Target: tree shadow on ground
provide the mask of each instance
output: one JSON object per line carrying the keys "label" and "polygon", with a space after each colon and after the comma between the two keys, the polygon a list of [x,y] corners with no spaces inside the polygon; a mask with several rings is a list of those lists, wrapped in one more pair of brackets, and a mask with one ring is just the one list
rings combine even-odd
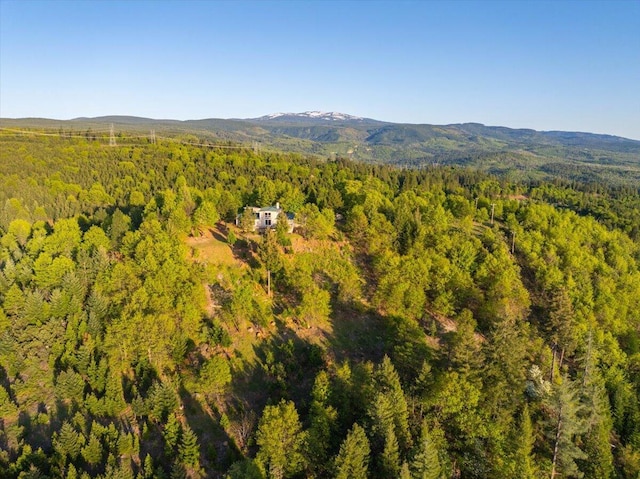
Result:
{"label": "tree shadow on ground", "polygon": [[299,412],[308,409],[308,403],[315,376],[325,364],[325,357],[320,347],[299,337],[294,330],[279,320],[273,325],[277,328],[275,332],[253,346],[254,358],[251,362],[240,356],[236,357],[235,366],[232,370],[232,381],[228,394],[229,418],[233,421],[247,421],[253,413],[254,427],[266,404],[276,404],[282,399],[294,401]]}
{"label": "tree shadow on ground", "polygon": [[233,462],[243,457],[234,439],[228,435],[224,428],[220,424],[220,413],[214,405],[199,393],[192,394],[181,385],[179,392],[182,406],[182,413],[188,425],[192,429],[199,439],[200,455],[200,463],[207,472],[207,477],[214,477],[213,471],[222,472],[226,471]]}
{"label": "tree shadow on ground", "polygon": [[[329,328],[319,324],[304,326],[297,324],[295,320],[278,318],[271,325],[272,332],[256,331],[256,337],[267,336],[252,345],[254,355],[250,359],[236,356],[232,369],[232,382],[226,399],[229,418],[232,422],[241,422],[251,413],[248,429],[254,432],[264,407],[268,404],[276,404],[282,399],[294,401],[303,423],[308,416],[313,385],[319,370],[330,368],[333,363],[349,362],[363,365],[367,362],[380,363],[386,354],[392,359],[401,377],[408,378],[416,377],[424,361],[431,362],[436,352],[427,344],[422,326],[405,318],[383,315],[374,309],[355,302],[349,303],[340,302],[332,295],[332,311],[328,319]],[[241,448],[246,455],[253,455],[256,451],[255,445]]]}
{"label": "tree shadow on ground", "polygon": [[325,334],[328,350],[333,353],[337,361],[371,361],[378,364],[385,355],[389,356],[402,377],[407,378],[414,377],[421,368],[424,361],[431,362],[437,355],[433,348],[427,343],[424,328],[416,321],[398,316],[384,315],[372,308],[367,308],[361,304],[351,303],[341,303],[334,299],[332,303],[332,312],[330,316],[331,334]]}
{"label": "tree shadow on ground", "polygon": [[234,244],[233,246],[230,245],[234,259],[244,262],[252,269],[260,268],[261,265],[256,256],[257,247],[256,243],[249,239],[245,238],[239,238]]}
{"label": "tree shadow on ground", "polygon": [[228,227],[223,223],[219,223],[213,228],[208,228],[209,232],[210,232],[213,238],[220,242],[224,243],[228,243],[227,236],[228,238]]}

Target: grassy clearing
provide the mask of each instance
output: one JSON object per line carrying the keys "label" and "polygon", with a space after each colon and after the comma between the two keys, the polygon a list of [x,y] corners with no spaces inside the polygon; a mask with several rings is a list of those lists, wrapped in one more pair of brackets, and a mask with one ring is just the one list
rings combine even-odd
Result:
{"label": "grassy clearing", "polygon": [[241,267],[245,264],[235,256],[232,247],[228,244],[226,240],[228,229],[226,225],[217,224],[215,227],[206,229],[200,237],[188,237],[185,242],[191,249],[192,257],[194,261],[221,266],[236,266]]}

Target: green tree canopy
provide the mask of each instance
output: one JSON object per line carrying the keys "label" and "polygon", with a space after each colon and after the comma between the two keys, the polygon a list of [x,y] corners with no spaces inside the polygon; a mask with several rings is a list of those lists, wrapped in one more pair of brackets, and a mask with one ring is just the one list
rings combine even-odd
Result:
{"label": "green tree canopy", "polygon": [[302,470],[304,463],[303,448],[305,441],[306,435],[303,431],[294,403],[282,400],[277,406],[266,406],[261,417],[256,435],[256,443],[259,448],[256,460],[264,469],[270,478],[279,479],[286,477],[291,477]]}

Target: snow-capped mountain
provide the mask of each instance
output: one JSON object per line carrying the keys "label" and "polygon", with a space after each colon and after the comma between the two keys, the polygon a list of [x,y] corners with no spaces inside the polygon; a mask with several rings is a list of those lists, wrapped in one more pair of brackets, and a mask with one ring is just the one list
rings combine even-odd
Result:
{"label": "snow-capped mountain", "polygon": [[255,120],[269,121],[270,120],[293,122],[304,120],[313,120],[325,122],[362,122],[366,120],[365,118],[337,112],[307,111],[308,112],[294,113],[275,113],[256,118]]}

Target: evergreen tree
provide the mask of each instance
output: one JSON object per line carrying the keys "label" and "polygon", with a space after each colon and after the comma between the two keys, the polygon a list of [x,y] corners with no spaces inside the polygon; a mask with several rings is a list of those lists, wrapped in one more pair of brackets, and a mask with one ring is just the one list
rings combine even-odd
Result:
{"label": "evergreen tree", "polygon": [[346,229],[350,236],[357,245],[362,246],[366,238],[367,231],[369,226],[369,222],[365,213],[362,205],[356,205],[347,213]]}
{"label": "evergreen tree", "polygon": [[576,442],[578,436],[586,431],[585,424],[581,416],[583,412],[583,407],[580,403],[577,389],[568,377],[563,377],[561,384],[555,385],[550,397],[547,402],[548,413],[547,426],[549,442],[552,448],[552,464],[551,479],[555,479],[556,476],[569,477],[578,477],[582,476],[575,461],[579,459],[586,459],[585,455]]}
{"label": "evergreen tree", "polygon": [[259,423],[255,441],[260,448],[255,460],[267,471],[269,478],[279,479],[286,477],[290,477],[300,471],[304,467],[303,446],[307,436],[302,430],[298,415],[293,402],[282,400],[277,406],[266,406]]}
{"label": "evergreen tree", "polygon": [[233,230],[229,230],[229,231],[227,235],[227,243],[232,247],[234,246],[237,241],[237,237]]}
{"label": "evergreen tree", "polygon": [[586,455],[586,459],[576,461],[588,479],[608,479],[614,475],[613,457],[611,443],[612,424],[611,409],[602,377],[596,363],[596,352],[593,346],[592,336],[590,333],[584,357],[580,358],[581,373],[578,379],[579,383],[580,399],[584,407],[583,418],[585,422],[586,431],[582,438],[582,448]]}
{"label": "evergreen tree", "polygon": [[278,221],[276,225],[275,232],[276,237],[278,244],[284,247],[291,246],[291,241],[289,237],[289,223],[287,217],[285,213],[281,213],[278,218]]}
{"label": "evergreen tree", "polygon": [[422,422],[420,438],[416,446],[414,456],[411,465],[411,477],[415,479],[439,479],[441,476],[441,468],[437,448],[432,438],[426,422]]}
{"label": "evergreen tree", "polygon": [[200,378],[202,385],[203,392],[208,395],[216,395],[223,392],[232,379],[229,364],[227,360],[220,356],[214,356],[206,362],[200,371]]}
{"label": "evergreen tree", "polygon": [[449,338],[448,342],[448,356],[449,362],[452,368],[459,373],[466,376],[472,375],[474,377],[480,373],[482,362],[482,353],[478,342],[475,337],[476,322],[471,311],[465,309],[457,317],[457,326],[456,330],[448,334]]}
{"label": "evergreen tree", "polygon": [[162,433],[165,443],[165,452],[168,456],[172,458],[173,452],[178,445],[180,441],[180,437],[181,429],[180,424],[178,420],[174,414],[171,414],[168,419],[165,425]]}
{"label": "evergreen tree", "polygon": [[81,452],[85,440],[84,436],[76,431],[70,423],[65,422],[58,433],[54,434],[53,441],[54,448],[56,451],[63,459],[67,456],[74,460]]}
{"label": "evergreen tree", "polygon": [[535,465],[535,459],[533,455],[533,449],[535,438],[529,412],[528,406],[525,404],[521,414],[519,426],[516,432],[516,437],[514,443],[513,461],[514,469],[514,476],[523,479],[534,479],[538,477]]}
{"label": "evergreen tree", "polygon": [[309,453],[309,462],[320,474],[326,469],[327,459],[327,452],[330,448],[331,444],[331,439],[335,428],[337,417],[337,411],[329,404],[330,388],[329,378],[326,371],[321,371],[316,377],[312,393],[312,401],[310,409],[311,424],[308,435],[309,446],[307,449]]}
{"label": "evergreen tree", "polygon": [[92,432],[90,435],[89,440],[87,444],[82,450],[82,455],[86,462],[92,466],[99,465],[102,461],[103,450],[102,445],[98,437]]}
{"label": "evergreen tree", "polygon": [[230,467],[224,479],[264,479],[265,477],[260,468],[253,459],[244,459],[244,460],[236,462]]}
{"label": "evergreen tree", "polygon": [[381,477],[385,478],[389,477],[398,477],[400,469],[400,456],[397,438],[394,431],[394,427],[390,426],[385,433],[384,442],[384,448],[380,457],[380,467]]}
{"label": "evergreen tree", "polygon": [[126,232],[130,230],[131,224],[131,219],[118,208],[117,207],[111,218],[107,228],[108,234],[114,248],[117,248]]}
{"label": "evergreen tree", "polygon": [[171,467],[170,478],[171,479],[188,479],[187,471],[182,463],[178,461],[174,461]]}
{"label": "evergreen tree", "polygon": [[[38,467],[32,464],[31,464],[28,470],[22,471],[18,477],[18,479],[48,479],[48,476],[42,473]],[[73,471],[75,471],[75,467],[71,468],[72,464],[71,463],[69,469],[71,471],[66,474],[73,476]],[[76,474],[77,477],[77,471]]]}
{"label": "evergreen tree", "polygon": [[143,462],[142,478],[147,479],[152,479],[154,475],[154,469],[153,460],[150,454],[147,454],[145,457],[144,464]]}
{"label": "evergreen tree", "polygon": [[251,208],[246,207],[240,217],[240,221],[239,225],[243,232],[250,233],[254,231],[256,226],[256,216],[251,209]]}
{"label": "evergreen tree", "polygon": [[609,479],[615,476],[611,442],[611,430],[604,421],[599,421],[592,426],[582,437],[582,449],[585,454],[584,459],[576,461],[585,477],[589,479]]}
{"label": "evergreen tree", "polygon": [[181,439],[179,447],[179,456],[182,463],[187,467],[196,468],[199,466],[199,458],[200,454],[198,442],[198,438],[189,426],[184,426],[182,429]]}
{"label": "evergreen tree", "polygon": [[356,423],[349,432],[345,440],[341,446],[338,455],[335,460],[336,475],[335,479],[367,479],[368,475],[369,456],[370,452],[369,442],[364,430]]}
{"label": "evergreen tree", "polygon": [[553,346],[554,362],[557,358],[558,369],[561,369],[564,361],[565,355],[573,353],[577,344],[574,312],[571,300],[566,288],[559,288],[553,292],[550,303],[549,322],[550,333]]}
{"label": "evergreen tree", "polygon": [[377,451],[383,442],[389,428],[394,428],[394,407],[390,400],[389,396],[381,392],[379,392],[370,406],[372,410],[368,413],[371,419],[371,431],[373,435],[374,443],[374,450]]}
{"label": "evergreen tree", "polygon": [[192,225],[194,230],[193,233],[199,235],[201,231],[208,227],[214,226],[219,219],[219,215],[213,204],[207,200],[203,200],[193,213]]}
{"label": "evergreen tree", "polygon": [[78,479],[78,473],[76,468],[72,462],[67,468],[65,479]]}
{"label": "evergreen tree", "polygon": [[376,370],[375,378],[381,392],[387,396],[389,405],[391,406],[394,426],[394,433],[402,449],[406,451],[411,445],[411,438],[408,421],[408,409],[406,399],[400,381],[399,376],[389,357],[385,355],[381,363]]}
{"label": "evergreen tree", "polygon": [[485,364],[483,370],[485,401],[488,412],[496,417],[498,427],[506,427],[518,408],[521,396],[513,393],[523,387],[525,380],[525,366],[526,344],[522,339],[526,334],[526,329],[517,321],[501,318],[497,318],[494,323],[484,347],[485,357]]}
{"label": "evergreen tree", "polygon": [[171,413],[178,407],[178,399],[176,393],[170,385],[156,381],[150,389],[149,396],[149,401],[153,417],[163,422],[168,416],[170,419]]}

